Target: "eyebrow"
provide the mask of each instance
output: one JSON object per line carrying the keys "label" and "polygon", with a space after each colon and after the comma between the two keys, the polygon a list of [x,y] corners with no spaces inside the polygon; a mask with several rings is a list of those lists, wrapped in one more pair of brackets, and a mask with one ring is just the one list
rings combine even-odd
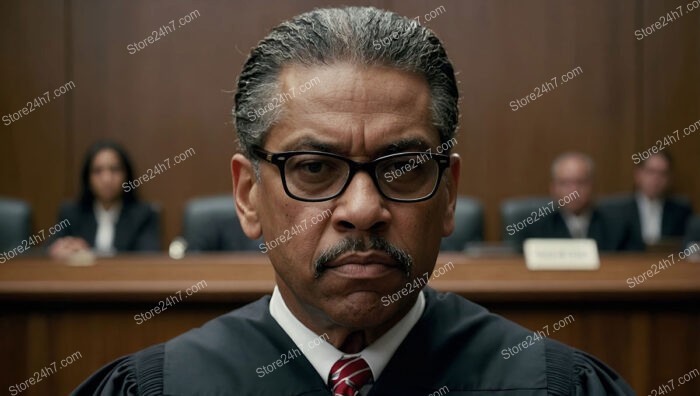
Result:
{"label": "eyebrow", "polygon": [[[424,151],[429,149],[430,145],[422,138],[414,137],[412,138],[402,138],[392,142],[385,144],[381,146],[373,152],[375,158],[391,154],[407,151]],[[308,150],[326,152],[341,155],[347,154],[346,150],[342,149],[339,145],[328,142],[323,142],[311,137],[305,137],[295,142],[289,146],[284,146],[283,151],[299,151]]]}

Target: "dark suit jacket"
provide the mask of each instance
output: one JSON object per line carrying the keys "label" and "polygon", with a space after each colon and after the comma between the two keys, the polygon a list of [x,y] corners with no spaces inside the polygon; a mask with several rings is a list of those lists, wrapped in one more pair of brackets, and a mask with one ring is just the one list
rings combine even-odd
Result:
{"label": "dark suit jacket", "polygon": [[[661,236],[668,238],[682,238],[686,230],[687,223],[692,214],[692,209],[688,205],[673,199],[665,199],[663,205]],[[622,200],[619,206],[616,210],[621,221],[626,221],[630,222],[634,232],[638,238],[642,240],[641,223],[638,204],[635,196],[631,195],[629,198]]]}
{"label": "dark suit jacket", "polygon": [[[532,342],[533,332],[503,318],[459,296],[425,288],[426,305],[423,314],[396,351],[370,391],[369,396],[424,396],[447,386],[450,395],[513,395],[633,395],[631,388],[612,370],[591,356],[547,338]],[[297,347],[269,313],[270,296],[266,297],[213,320],[176,338],[114,361],[101,369],[76,389],[72,395],[279,395],[329,396],[330,392],[326,384],[303,354],[287,360],[286,356]],[[283,358],[288,362],[261,377],[257,368],[273,363]],[[526,342],[529,346],[506,358],[506,349]]]}
{"label": "dark suit jacket", "polygon": [[685,236],[684,247],[687,247],[696,242],[700,242],[700,215],[696,215],[689,220]]}
{"label": "dark suit jacket", "polygon": [[[160,251],[159,215],[149,204],[143,203],[123,204],[116,226],[114,241],[114,247],[118,252],[139,251]],[[97,224],[93,209],[84,207],[74,203],[66,203],[61,206],[59,213],[59,222],[67,218],[71,224],[53,236],[53,240],[62,237],[69,236],[80,237],[94,247],[97,228]]]}
{"label": "dark suit jacket", "polygon": [[[635,251],[644,249],[644,244],[640,235],[635,235],[632,229],[631,224],[627,221],[617,221],[608,213],[597,209],[593,209],[587,235],[587,237],[595,240],[600,251]],[[572,238],[561,212],[557,211],[554,213],[541,217],[535,222],[526,226],[526,227],[515,234],[519,241],[521,247],[525,239],[532,238]]]}

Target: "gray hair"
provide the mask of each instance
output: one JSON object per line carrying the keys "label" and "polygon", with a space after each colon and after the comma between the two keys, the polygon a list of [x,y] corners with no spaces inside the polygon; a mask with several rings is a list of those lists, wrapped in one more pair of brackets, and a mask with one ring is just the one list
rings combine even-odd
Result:
{"label": "gray hair", "polygon": [[432,106],[432,122],[438,131],[443,144],[454,136],[458,120],[458,103],[459,95],[453,68],[440,41],[433,32],[412,20],[394,13],[371,7],[348,7],[340,8],[317,9],[300,15],[275,27],[251,52],[238,78],[233,112],[240,148],[247,157],[254,159],[252,146],[263,144],[267,131],[279,118],[282,105],[259,116],[249,116],[257,109],[265,108],[280,92],[278,76],[283,67],[294,64],[305,66],[331,65],[335,62],[346,61],[360,65],[381,65],[417,73],[425,77],[431,90]]}
{"label": "gray hair", "polygon": [[595,163],[589,155],[579,152],[566,152],[557,156],[552,162],[550,171],[551,173],[551,178],[555,179],[557,169],[561,162],[565,160],[572,159],[580,160],[586,164],[588,169],[588,177],[590,178],[594,177]]}

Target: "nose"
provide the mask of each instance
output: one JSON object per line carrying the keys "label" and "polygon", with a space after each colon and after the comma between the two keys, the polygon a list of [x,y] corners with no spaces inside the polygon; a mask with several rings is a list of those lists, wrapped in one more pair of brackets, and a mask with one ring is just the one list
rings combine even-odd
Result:
{"label": "nose", "polygon": [[377,233],[387,228],[390,222],[391,215],[385,205],[386,201],[381,195],[373,181],[370,175],[363,171],[356,173],[347,188],[337,199],[334,214],[333,226],[338,232],[359,231]]}

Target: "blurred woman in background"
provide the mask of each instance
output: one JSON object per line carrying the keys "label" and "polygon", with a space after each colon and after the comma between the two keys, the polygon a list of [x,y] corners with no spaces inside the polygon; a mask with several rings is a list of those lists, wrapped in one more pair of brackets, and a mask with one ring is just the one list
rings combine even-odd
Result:
{"label": "blurred woman in background", "polygon": [[59,212],[59,221],[68,218],[70,225],[57,234],[48,251],[52,257],[64,258],[81,251],[91,250],[98,255],[111,255],[118,252],[155,251],[160,250],[159,215],[150,204],[138,202],[134,189],[123,189],[122,184],[133,179],[133,169],[125,150],[114,142],[98,142],[89,148],[82,169],[82,190],[78,202],[63,204]]}

